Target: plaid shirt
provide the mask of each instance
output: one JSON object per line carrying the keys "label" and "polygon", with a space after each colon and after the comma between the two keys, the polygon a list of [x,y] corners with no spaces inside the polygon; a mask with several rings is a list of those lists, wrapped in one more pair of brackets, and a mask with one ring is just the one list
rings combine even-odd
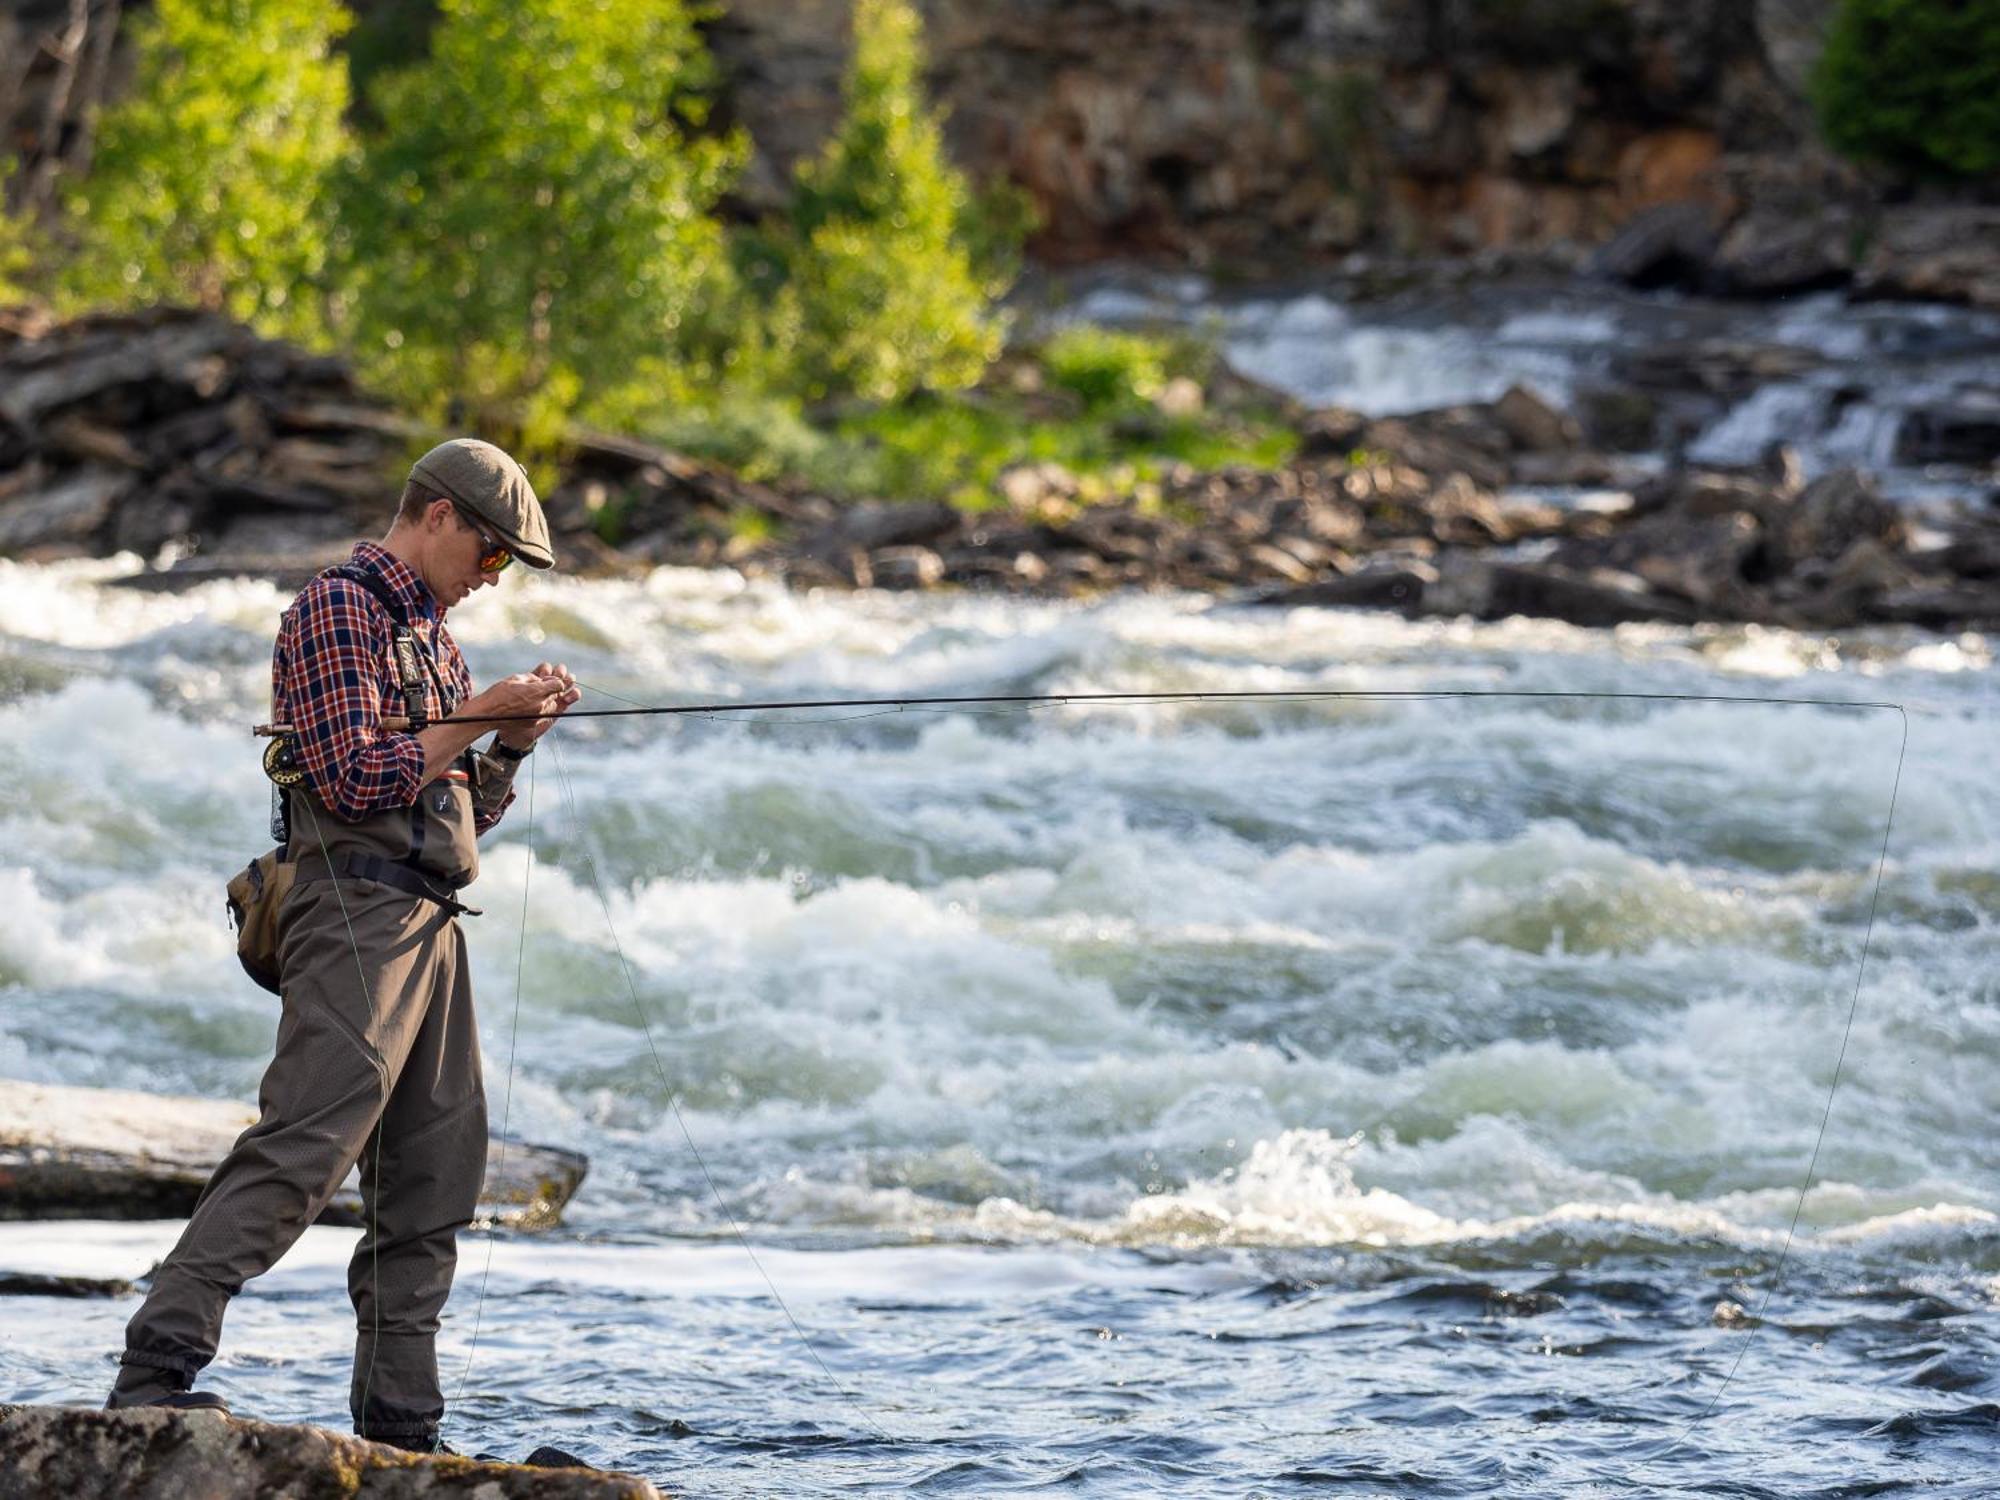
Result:
{"label": "plaid shirt", "polygon": [[[395,665],[391,619],[365,588],[345,578],[320,576],[303,589],[282,617],[273,655],[273,716],[294,726],[294,754],[310,787],[331,811],[348,822],[415,804],[422,784],[425,754],[416,734],[382,730],[384,712],[402,712],[401,680]],[[381,577],[402,608],[422,651],[427,651],[456,703],[472,692],[470,671],[443,620],[444,610],[414,571],[378,545],[363,541],[355,547],[348,564]],[[426,711],[432,723],[446,716],[435,682],[426,673]],[[483,834],[496,824],[512,797],[511,792],[490,815],[475,812],[475,831]]]}

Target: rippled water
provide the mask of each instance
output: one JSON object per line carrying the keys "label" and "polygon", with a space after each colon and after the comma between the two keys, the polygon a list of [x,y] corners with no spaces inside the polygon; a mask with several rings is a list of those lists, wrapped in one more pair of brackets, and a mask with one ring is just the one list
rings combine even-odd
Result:
{"label": "rippled water", "polygon": [[[1535,689],[1793,695],[1909,704],[1909,751],[1870,960],[1827,1134],[1782,1284],[1757,1325],[1821,1124],[1855,986],[1900,733],[1895,715],[1847,709],[1502,698],[607,721],[570,726],[488,851],[473,939],[493,1113],[520,1135],[589,1151],[593,1174],[557,1236],[467,1242],[444,1347],[465,1388],[448,1436],[508,1452],[553,1439],[696,1494],[955,1492],[1490,1494],[1987,1492],[2000,1430],[2000,1189],[1991,1162],[2000,1127],[2000,853],[1991,788],[2000,717],[1986,638],[1429,623],[1151,595],[1083,605],[873,595],[805,597],[672,570],[641,584],[515,579],[453,616],[482,679],[554,652],[596,688],[653,703],[972,692]],[[242,582],[163,599],[115,587],[115,565],[0,568],[0,1076],[249,1097],[270,1048],[272,1005],[234,972],[218,884],[261,840],[266,795],[245,726],[264,713],[276,591]],[[234,1307],[215,1383],[251,1412],[345,1425],[345,1233],[319,1230]],[[128,1304],[9,1300],[0,1395],[87,1400],[103,1387]],[[0,1233],[0,1268],[59,1263],[134,1276],[172,1239],[173,1226],[19,1226]],[[731,1224],[746,1232],[811,1348],[776,1304]]]}

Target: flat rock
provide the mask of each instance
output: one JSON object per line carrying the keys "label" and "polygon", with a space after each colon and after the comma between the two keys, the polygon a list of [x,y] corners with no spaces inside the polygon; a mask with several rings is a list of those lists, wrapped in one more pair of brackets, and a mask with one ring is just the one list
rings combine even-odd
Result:
{"label": "flat rock", "polygon": [[[259,1117],[255,1106],[228,1101],[0,1080],[0,1219],[110,1218],[132,1219],[184,1217],[235,1138]],[[587,1173],[587,1158],[568,1149],[491,1140],[479,1212],[482,1218],[525,1231],[553,1227]],[[362,1223],[357,1181],[352,1173],[318,1222],[352,1226]]]}
{"label": "flat rock", "polygon": [[533,1468],[448,1456],[417,1455],[328,1430],[233,1419],[214,1414],[145,1409],[113,1411],[47,1406],[0,1406],[0,1500],[42,1500],[51,1496],[117,1496],[124,1500],[299,1500],[319,1496],[383,1500],[460,1496],[488,1500],[656,1500],[661,1493],[644,1478],[607,1471]]}

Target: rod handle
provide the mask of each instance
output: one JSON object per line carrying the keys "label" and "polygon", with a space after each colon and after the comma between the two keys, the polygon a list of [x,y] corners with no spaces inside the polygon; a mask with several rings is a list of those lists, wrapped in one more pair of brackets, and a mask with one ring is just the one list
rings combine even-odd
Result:
{"label": "rod handle", "polygon": [[[294,726],[286,723],[268,723],[254,726],[252,731],[255,736],[267,738],[286,736],[294,733]],[[384,715],[380,721],[382,729],[395,732],[404,732],[410,728],[410,720],[404,715]]]}

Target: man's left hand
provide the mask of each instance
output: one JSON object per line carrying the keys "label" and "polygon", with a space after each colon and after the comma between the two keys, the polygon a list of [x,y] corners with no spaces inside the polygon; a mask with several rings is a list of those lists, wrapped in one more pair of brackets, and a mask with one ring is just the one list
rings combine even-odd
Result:
{"label": "man's left hand", "polygon": [[543,715],[530,722],[511,724],[498,733],[498,742],[516,751],[527,751],[553,727],[562,713],[579,701],[581,694],[573,675],[565,664],[545,662],[538,663],[533,672],[540,677],[559,680],[565,685],[562,690],[544,698],[539,711]]}

